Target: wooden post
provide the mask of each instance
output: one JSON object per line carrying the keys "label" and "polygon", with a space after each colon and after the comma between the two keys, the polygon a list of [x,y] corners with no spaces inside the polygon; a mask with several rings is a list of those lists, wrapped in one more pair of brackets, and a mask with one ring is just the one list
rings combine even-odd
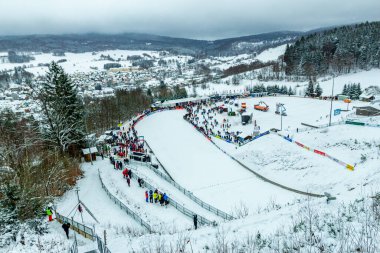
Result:
{"label": "wooden post", "polygon": [[107,234],[106,236],[106,230],[104,230],[104,244],[106,247],[107,243],[107,236],[106,238]]}

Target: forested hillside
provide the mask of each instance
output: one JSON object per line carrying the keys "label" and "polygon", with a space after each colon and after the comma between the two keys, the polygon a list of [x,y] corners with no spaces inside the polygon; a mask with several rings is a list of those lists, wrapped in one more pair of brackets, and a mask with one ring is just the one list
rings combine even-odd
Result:
{"label": "forested hillside", "polygon": [[356,69],[380,68],[380,22],[365,23],[349,26],[344,26],[321,32],[303,36],[292,45],[287,47],[284,57],[284,61],[286,64],[286,75],[299,75],[312,76],[333,73],[348,73]]}
{"label": "forested hillside", "polygon": [[11,51],[13,62],[29,60],[26,55],[18,55],[14,52],[42,52],[60,54],[67,52],[78,53],[118,49],[123,50],[155,50],[159,51],[164,50],[180,54],[203,56],[212,55],[217,56],[221,55],[225,56],[256,52],[259,53],[265,49],[286,43],[292,42],[304,33],[300,32],[283,31],[281,32],[273,32],[233,38],[223,39],[211,41],[204,40],[177,38],[146,34],[131,33],[117,34],[77,34],[55,35],[37,35],[15,36],[0,36],[0,52],[4,52]]}

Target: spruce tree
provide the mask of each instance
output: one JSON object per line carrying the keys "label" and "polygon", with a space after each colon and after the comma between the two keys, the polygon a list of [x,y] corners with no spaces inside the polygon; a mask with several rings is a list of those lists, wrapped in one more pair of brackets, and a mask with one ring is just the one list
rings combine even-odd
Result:
{"label": "spruce tree", "polygon": [[38,91],[38,99],[41,105],[42,111],[42,134],[46,142],[59,148],[62,152],[66,152],[71,147],[78,147],[82,145],[85,136],[84,125],[84,109],[83,104],[77,93],[77,89],[70,79],[67,73],[64,72],[63,68],[56,63],[52,62],[42,84]]}
{"label": "spruce tree", "polygon": [[356,84],[355,86],[355,84],[349,84],[348,87],[348,93],[347,95],[352,99],[354,99],[355,95]]}
{"label": "spruce tree", "polygon": [[312,78],[310,78],[308,86],[306,90],[306,91],[305,95],[308,96],[312,96],[314,93],[314,85],[312,80],[310,79]]}
{"label": "spruce tree", "polygon": [[294,95],[294,92],[291,86],[289,86],[288,93],[286,94],[290,95]]}
{"label": "spruce tree", "polygon": [[357,91],[357,98],[358,100],[361,94],[362,94],[362,90],[360,84],[361,83],[358,83],[356,93]]}
{"label": "spruce tree", "polygon": [[346,83],[343,88],[342,94],[344,95],[348,95],[348,88]]}
{"label": "spruce tree", "polygon": [[315,91],[317,97],[320,97],[322,95],[323,91],[319,84],[319,82],[316,86]]}
{"label": "spruce tree", "polygon": [[283,85],[280,90],[280,93],[283,94],[287,94],[288,90],[286,86],[284,85]]}
{"label": "spruce tree", "polygon": [[149,87],[147,91],[147,96],[149,97],[153,97],[152,91]]}

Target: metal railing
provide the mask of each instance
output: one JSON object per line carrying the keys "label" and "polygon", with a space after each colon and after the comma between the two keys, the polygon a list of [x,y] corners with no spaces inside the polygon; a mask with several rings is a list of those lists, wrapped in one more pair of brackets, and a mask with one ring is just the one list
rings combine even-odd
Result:
{"label": "metal railing", "polygon": [[99,169],[98,172],[99,177],[102,187],[111,200],[116,204],[124,211],[129,215],[136,221],[141,225],[147,229],[151,234],[152,230],[152,229],[150,225],[142,219],[134,212],[123,203],[116,197],[110,192],[103,182],[102,178],[101,177]]}
{"label": "metal railing", "polygon": [[[216,225],[216,223],[215,221],[211,221],[200,215],[195,213],[177,202],[173,199],[168,196],[168,200],[169,204],[176,208],[179,211],[185,215],[193,219],[194,215],[197,215],[199,224],[204,225]],[[145,180],[144,185],[144,187],[148,188],[150,190],[154,191],[159,188],[153,186],[147,182]],[[135,171],[133,174],[132,172],[132,178],[136,180],[137,181],[140,176],[137,175]]]}
{"label": "metal railing", "polygon": [[[94,241],[96,240],[97,241],[98,249],[100,253],[111,253],[111,252],[99,236],[95,233],[93,229],[87,226],[77,222],[72,219],[66,217],[56,212],[56,220],[62,224],[65,223],[70,223],[70,228],[85,237]],[[76,235],[74,233],[74,240],[73,244],[69,247],[68,253],[78,253],[78,247]]]}
{"label": "metal railing", "polygon": [[68,251],[68,253],[78,253],[78,247],[76,235],[74,232],[74,241],[72,245],[70,247]]}
{"label": "metal railing", "polygon": [[111,253],[111,251],[109,249],[98,235],[96,235],[97,244],[99,252],[102,253]]}
{"label": "metal railing", "polygon": [[73,218],[68,218],[56,212],[56,217],[57,221],[61,223],[61,224],[65,223],[69,223],[70,224],[70,228],[80,234],[86,238],[90,239],[94,241],[95,239],[95,234],[92,228],[89,227],[73,220]]}
{"label": "metal railing", "polygon": [[139,164],[145,165],[145,166],[151,170],[157,175],[175,187],[185,195],[206,210],[211,212],[224,219],[225,220],[233,220],[234,218],[233,216],[226,213],[218,209],[203,201],[197,197],[193,195],[194,194],[173,180],[168,176],[156,169],[149,163],[140,162]]}

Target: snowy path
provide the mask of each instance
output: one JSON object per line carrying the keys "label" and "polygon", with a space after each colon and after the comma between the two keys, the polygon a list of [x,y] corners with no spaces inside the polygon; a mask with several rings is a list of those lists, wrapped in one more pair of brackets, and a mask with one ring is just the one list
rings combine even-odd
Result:
{"label": "snowy path", "polygon": [[168,196],[172,198],[183,206],[200,215],[211,221],[221,221],[222,218],[206,210],[189,198],[183,194],[183,193],[168,182],[157,175],[151,170],[143,165],[136,164],[131,165],[137,172],[139,176],[152,185],[159,187],[159,191],[160,190],[168,194]]}
{"label": "snowy path", "polygon": [[[90,164],[82,164],[82,168],[84,172],[84,178],[80,179],[77,185],[80,190],[79,195],[81,200],[90,210],[98,220],[99,224],[95,222],[89,214],[85,210],[83,213],[84,224],[91,227],[95,225],[96,230],[102,231],[103,229],[107,229],[111,234],[113,229],[123,229],[127,230],[127,228],[135,230],[145,230],[137,223],[116,205],[109,198],[103,190],[99,181],[97,169],[99,166],[100,161],[96,161],[92,167]],[[75,211],[75,209],[69,216],[69,214],[77,203],[77,197],[75,191],[73,190],[67,192],[57,204],[57,208],[58,212],[71,218]],[[79,212],[76,212],[73,219],[81,223],[81,218]]]}
{"label": "snowy path", "polygon": [[[114,170],[108,159],[100,162],[101,170],[101,175],[104,183],[111,193],[115,196],[122,202],[127,205],[130,209],[136,213],[145,221],[152,226],[153,231],[175,231],[184,229],[188,229],[192,227],[192,220],[171,206],[163,207],[158,203],[151,204],[145,202],[145,194],[146,188],[140,188],[135,180],[131,180],[131,187],[128,187],[126,180],[123,177],[121,170]],[[134,171],[132,168],[132,174]]]}
{"label": "snowy path", "polygon": [[157,156],[165,166],[174,179],[201,199],[226,212],[234,211],[234,209],[242,203],[252,210],[264,207],[274,203],[285,204],[293,201],[300,196],[269,184],[262,181],[243,168],[215,147],[205,138],[200,134],[188,123],[181,119],[185,112],[176,110],[177,111],[167,111],[151,115],[140,122],[135,126],[140,135],[144,135]]}

